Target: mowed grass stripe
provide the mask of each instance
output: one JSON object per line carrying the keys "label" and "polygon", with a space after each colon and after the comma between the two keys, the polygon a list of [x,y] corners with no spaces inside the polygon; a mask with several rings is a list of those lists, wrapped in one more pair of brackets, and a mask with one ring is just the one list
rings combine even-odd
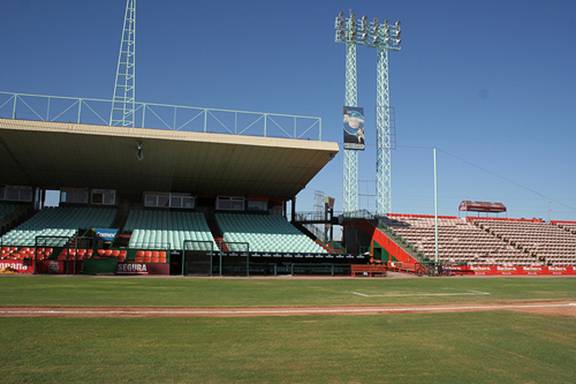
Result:
{"label": "mowed grass stripe", "polygon": [[208,383],[234,382],[243,383],[316,383],[339,382],[418,383],[576,383],[576,322],[571,318],[512,313],[493,312],[452,314],[369,316],[208,319],[1,319],[0,358],[3,363],[2,383],[42,382],[47,383],[75,382],[92,383],[100,382],[153,383],[187,382]]}
{"label": "mowed grass stripe", "polygon": [[[321,280],[259,279],[151,278],[105,278],[78,276],[73,277],[57,276],[34,276],[30,277],[0,277],[0,306],[60,305],[65,306],[206,306],[211,307],[236,306],[344,305],[456,303],[460,302],[473,303],[518,300],[576,300],[576,278],[452,278]],[[475,291],[490,293],[481,295],[456,295],[462,293]],[[421,296],[422,293],[441,294],[433,296]],[[369,297],[357,295],[352,292],[361,292]]]}

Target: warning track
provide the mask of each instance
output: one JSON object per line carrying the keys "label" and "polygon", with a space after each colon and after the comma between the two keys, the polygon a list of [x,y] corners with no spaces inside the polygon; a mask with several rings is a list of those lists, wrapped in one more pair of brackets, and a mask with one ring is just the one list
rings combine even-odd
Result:
{"label": "warning track", "polygon": [[576,302],[558,301],[525,302],[470,304],[450,304],[415,306],[327,306],[293,307],[289,306],[277,307],[52,307],[48,306],[36,307],[0,307],[0,317],[41,317],[74,318],[152,318],[187,317],[192,318],[215,317],[247,317],[270,316],[299,316],[322,315],[376,315],[414,313],[443,313],[500,311],[504,310],[557,315],[576,316]]}

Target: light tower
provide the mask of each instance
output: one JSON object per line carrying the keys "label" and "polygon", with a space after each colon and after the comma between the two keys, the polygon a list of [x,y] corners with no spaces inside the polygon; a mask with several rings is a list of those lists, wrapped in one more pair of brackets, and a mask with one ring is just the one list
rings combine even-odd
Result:
{"label": "light tower", "polygon": [[[377,49],[377,78],[376,117],[377,139],[376,148],[377,152],[376,169],[376,215],[386,215],[391,209],[391,133],[388,72],[388,50],[400,50],[400,25],[398,21],[391,26],[387,21],[380,24],[376,17],[369,23],[365,15],[357,21],[352,11],[346,20],[341,11],[336,18],[336,42],[346,42],[347,47],[354,46],[354,89],[354,101],[356,101],[356,62],[355,45],[358,44]],[[344,182],[344,210],[355,210],[346,200],[354,202],[357,210],[358,199],[357,174],[358,170],[357,163],[357,152],[351,151],[345,151]],[[348,160],[347,152],[355,152],[356,162],[353,168]],[[348,74],[348,60],[349,52],[347,48],[346,88],[347,102],[349,89]],[[346,176],[352,172],[356,175],[353,180]],[[354,186],[347,186],[352,181]]]}
{"label": "light tower", "polygon": [[[346,44],[345,75],[345,106],[357,107],[357,89],[356,50],[356,21],[351,10],[350,15],[346,20],[341,11],[336,18],[335,25],[336,35],[335,40]],[[343,212],[353,212],[359,210],[358,187],[358,152],[355,150],[344,149],[343,196]]]}
{"label": "light tower", "polygon": [[123,26],[120,48],[118,58],[109,124],[110,126],[135,127],[135,86],[136,48],[135,44],[136,24],[136,0],[127,0],[126,5]]}

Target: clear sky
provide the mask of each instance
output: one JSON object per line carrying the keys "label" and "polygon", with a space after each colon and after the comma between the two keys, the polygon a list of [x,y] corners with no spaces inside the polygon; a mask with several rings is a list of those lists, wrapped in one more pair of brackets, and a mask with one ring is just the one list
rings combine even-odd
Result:
{"label": "clear sky", "polygon": [[[455,214],[458,202],[463,199],[503,201],[510,209],[509,216],[576,218],[576,2],[570,1],[352,1],[229,1],[139,0],[137,14],[137,100],[322,116],[326,140],[341,141],[341,110],[344,98],[344,46],[334,43],[333,18],[339,10],[353,8],[357,15],[402,20],[403,50],[390,56],[391,102],[396,112],[396,148],[393,153],[393,211],[427,213],[433,210],[431,146],[440,148],[440,213]],[[102,98],[111,98],[124,6],[124,0],[2,0],[0,7],[0,31],[2,50],[0,65],[0,90]],[[375,174],[375,51],[358,48],[359,104],[366,109],[368,150],[360,155],[362,195],[373,195]],[[337,156],[299,196],[299,210],[311,209],[314,189],[335,196],[341,206],[342,155]],[[375,208],[370,196],[361,196],[361,207]]]}

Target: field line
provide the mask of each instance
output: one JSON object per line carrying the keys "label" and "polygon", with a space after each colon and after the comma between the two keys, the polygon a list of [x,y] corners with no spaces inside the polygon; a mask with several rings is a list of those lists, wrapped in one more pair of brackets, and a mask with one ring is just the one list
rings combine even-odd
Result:
{"label": "field line", "polygon": [[477,291],[472,291],[463,292],[443,293],[402,293],[380,294],[368,294],[356,291],[352,291],[352,294],[359,296],[368,298],[373,297],[432,297],[455,296],[480,296],[491,295],[491,292]]}

